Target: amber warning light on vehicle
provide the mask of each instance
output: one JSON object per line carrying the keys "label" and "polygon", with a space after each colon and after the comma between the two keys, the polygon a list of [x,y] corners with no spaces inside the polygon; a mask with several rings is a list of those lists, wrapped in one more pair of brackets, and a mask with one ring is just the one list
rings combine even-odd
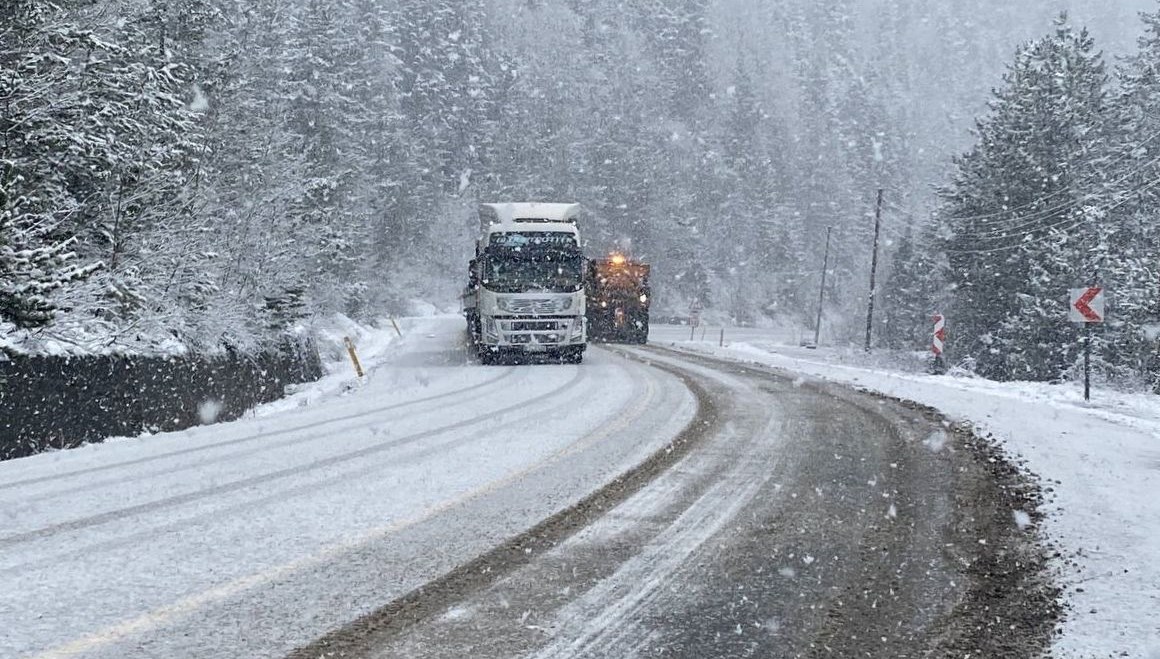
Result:
{"label": "amber warning light on vehicle", "polygon": [[615,253],[611,257],[611,263],[616,266],[623,266],[627,261],[626,257],[623,254]]}

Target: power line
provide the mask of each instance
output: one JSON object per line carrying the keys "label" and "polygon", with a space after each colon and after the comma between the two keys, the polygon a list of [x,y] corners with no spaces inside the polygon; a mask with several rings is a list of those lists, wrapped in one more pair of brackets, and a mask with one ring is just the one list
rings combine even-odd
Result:
{"label": "power line", "polygon": [[[964,250],[944,248],[940,251],[949,254],[985,254],[1002,252],[1020,248],[1026,241],[1027,234],[1023,240],[1016,244],[993,248]],[[1160,186],[1160,177],[1142,188],[1127,195],[1119,201],[1102,208],[1096,208],[1100,212],[1109,212],[1127,203],[1135,193]],[[1068,224],[1068,220],[1041,228],[1050,230],[1062,227],[1062,231],[1066,232],[1084,223],[1087,218],[1081,216]],[[1068,225],[1063,227],[1064,223]]]}
{"label": "power line", "polygon": [[[964,221],[983,220],[994,218],[1002,218],[1006,215],[1028,209],[1067,192],[1067,190],[1060,190],[1019,206],[995,213],[989,213],[965,216],[960,216],[956,218]],[[1160,137],[1160,131],[1156,131],[1144,141],[1135,146],[1138,149],[1150,143]],[[1121,154],[1106,166],[1116,166],[1128,158],[1130,154]],[[1101,128],[1107,127],[1111,120],[1109,119]],[[1139,168],[1132,173],[1137,173],[1143,168]]]}
{"label": "power line", "polygon": [[[1100,206],[1090,207],[1089,210],[1100,213],[1107,213],[1126,204],[1136,195],[1160,186],[1160,177],[1132,190],[1120,193],[1117,199],[1111,200]],[[997,233],[985,234],[955,233],[954,238],[961,240],[974,240],[986,242],[1018,238],[1018,229],[1031,227],[1037,223],[1027,223],[1027,224],[1005,229],[1009,233],[1005,235]],[[1030,234],[1025,232],[1022,240],[1014,244],[976,249],[962,249],[944,248],[940,249],[944,254],[980,254],[997,253],[1017,249],[1023,246],[1026,239]],[[1033,227],[1040,231],[1049,231],[1057,229],[1068,231],[1081,225],[1087,220],[1087,216],[1068,216],[1055,222]],[[889,225],[884,225],[882,230],[899,240],[907,237]],[[912,219],[916,217],[896,207],[891,207]]]}
{"label": "power line", "polygon": [[[1024,223],[1020,225],[1002,227],[997,226],[996,230],[1007,231],[1028,227],[1043,219],[1056,215],[1061,211],[1070,210],[1076,206],[1097,197],[1089,193],[1076,200],[1072,200],[1054,207],[1048,208],[1026,215],[1018,216],[1014,210],[1005,211],[993,215],[993,218],[998,218],[1002,215],[1002,219],[992,219],[981,223],[985,225],[999,225],[1003,222],[1018,221]],[[1115,186],[1125,182],[1160,162],[1160,155],[1146,163],[1134,169],[1118,179],[1112,181],[1107,185]],[[951,214],[946,218],[958,221],[971,221],[971,218],[981,216],[966,216]],[[1136,194],[1148,186],[1141,186],[1142,187],[1128,193]],[[983,236],[988,235],[981,232],[972,232],[972,235]],[[1057,196],[1066,192],[1062,190],[1050,196]]]}
{"label": "power line", "polygon": [[[954,236],[958,239],[991,242],[1028,234],[1031,230],[1043,230],[1050,229],[1067,224],[1074,219],[1070,214],[1047,224],[1042,224],[1037,220],[1015,225],[990,233],[954,232]],[[1085,207],[1085,209],[1100,212],[1107,212],[1123,205],[1136,195],[1154,187],[1160,182],[1160,178],[1135,189],[1118,194],[1118,198],[1108,201],[1106,205],[1100,206]]]}
{"label": "power line", "polygon": [[[975,240],[983,242],[992,242],[1019,237],[1018,234],[1030,229],[1043,230],[1051,230],[1066,226],[1066,231],[1083,223],[1084,217],[1076,218],[1069,216],[1045,225],[1040,225],[1040,220],[1050,217],[1048,210],[1017,218],[1021,223],[984,232],[955,232],[954,238],[961,240]],[[1160,185],[1160,178],[1118,194],[1119,198],[1108,202],[1102,206],[1091,207],[1094,211],[1104,213],[1120,207],[1137,195]],[[964,250],[944,249],[944,253],[969,254],[979,254],[994,253],[1018,248],[1021,243],[989,248]],[[1153,165],[1160,162],[1160,155],[1109,184],[1115,185],[1131,178]],[[919,220],[916,216],[895,204],[887,202],[886,207],[914,221]],[[895,229],[887,225],[883,227],[886,232],[896,238],[906,238]],[[1054,210],[1072,210],[1082,202],[1073,201]],[[963,219],[964,216],[951,216],[955,219]],[[1095,196],[1089,194],[1084,197],[1089,199]]]}
{"label": "power line", "polygon": [[[1080,206],[1084,201],[1093,199],[1097,195],[1089,194],[1082,199],[1072,201],[1066,204],[1020,217],[1007,217],[1006,221],[1017,221],[1013,225],[998,227],[984,231],[956,231],[956,237],[988,241],[1001,240],[1025,230],[1044,227],[1037,226],[1041,220],[1048,219],[1062,211],[1071,211]],[[1109,184],[1113,186],[1125,182],[1155,164],[1160,163],[1160,155]],[[1154,181],[1117,194],[1131,197],[1154,187]],[[887,203],[890,209],[903,215],[912,221],[918,221],[917,217],[896,205]],[[1110,202],[1109,208],[1117,207],[1126,203],[1127,199]],[[961,220],[968,216],[942,216],[946,219]],[[1065,218],[1060,222],[1047,228],[1068,222],[1070,218]]]}

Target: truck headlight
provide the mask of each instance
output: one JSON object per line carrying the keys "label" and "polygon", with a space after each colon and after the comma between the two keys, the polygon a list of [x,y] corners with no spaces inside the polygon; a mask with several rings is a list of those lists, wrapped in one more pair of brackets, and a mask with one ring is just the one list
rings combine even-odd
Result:
{"label": "truck headlight", "polygon": [[647,294],[641,294],[639,298],[639,300],[641,304],[645,304],[647,303],[649,299]]}
{"label": "truck headlight", "polygon": [[511,312],[511,299],[507,297],[496,297],[496,306],[499,311],[506,312]]}
{"label": "truck headlight", "polygon": [[484,320],[484,333],[486,338],[497,340],[499,339],[499,333],[496,321],[490,317],[486,317]]}
{"label": "truck headlight", "polygon": [[570,340],[574,341],[581,340],[584,336],[584,319],[577,319],[572,325],[570,336]]}

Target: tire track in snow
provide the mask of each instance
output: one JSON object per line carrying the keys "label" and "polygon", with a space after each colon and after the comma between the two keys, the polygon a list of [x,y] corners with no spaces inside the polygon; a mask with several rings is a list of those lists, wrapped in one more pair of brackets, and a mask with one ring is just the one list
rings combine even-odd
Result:
{"label": "tire track in snow", "polygon": [[[763,418],[743,417],[734,410],[733,417],[712,441],[734,446],[732,457],[716,450],[703,457],[697,468],[701,475],[686,482],[689,476],[679,471],[680,464],[649,486],[666,495],[639,496],[629,500],[606,519],[614,535],[619,525],[636,526],[639,518],[654,516],[657,497],[683,498],[679,491],[703,489],[683,512],[610,576],[556,614],[565,625],[565,634],[555,633],[550,643],[531,656],[535,659],[618,656],[636,657],[647,647],[651,638],[643,622],[643,615],[671,596],[669,591],[681,583],[682,573],[691,557],[745,509],[774,476],[780,444],[762,440],[774,436],[783,419],[763,406],[761,387],[720,369],[699,369],[694,365],[665,359],[666,354],[653,348],[632,351],[639,358],[651,357],[671,367],[688,369],[721,387],[715,394],[722,400],[729,400],[735,410],[763,410]],[[738,395],[747,394],[743,402]]]}
{"label": "tire track in snow", "polygon": [[[761,475],[749,473],[749,463],[737,461],[725,467],[725,472],[718,475],[716,482],[667,528],[654,538],[645,549],[622,566],[614,576],[601,582],[578,601],[559,613],[560,618],[575,625],[572,636],[555,637],[550,645],[533,655],[533,659],[563,659],[577,657],[637,656],[650,640],[642,625],[642,612],[647,612],[670,596],[669,590],[680,583],[680,574],[686,563],[704,544],[717,534],[748,505],[773,476],[773,469]],[[771,417],[762,433],[768,435],[780,421]],[[728,441],[737,441],[736,432],[730,432]],[[625,584],[633,584],[632,588],[626,590]]]}
{"label": "tire track in snow", "polygon": [[[334,543],[309,556],[256,574],[248,575],[183,598],[178,601],[65,644],[37,653],[34,659],[62,659],[106,648],[128,638],[162,626],[180,617],[270,583],[290,579],[295,574],[316,566],[338,561],[343,555],[390,535],[394,534],[514,485],[535,472],[575,454],[628,429],[650,410],[658,391],[656,375],[648,374],[643,395],[634,398],[612,418],[576,440],[534,463],[451,499],[443,501],[411,517],[369,531],[354,539]],[[579,377],[560,388],[533,400],[555,395],[575,385]],[[584,501],[603,498],[608,493],[603,490]],[[625,487],[622,476],[611,487]],[[673,453],[671,445],[663,454]],[[647,464],[633,470],[648,469]],[[559,518],[564,511],[551,519]]]}
{"label": "tire track in snow", "polygon": [[[164,533],[185,529],[201,522],[268,504],[316,494],[328,487],[338,486],[349,480],[355,480],[382,471],[383,466],[377,462],[354,471],[342,473],[342,478],[306,483],[235,504],[158,526],[154,526],[117,538],[81,547],[71,546],[65,554],[39,557],[34,561],[0,567],[0,574],[15,572],[37,567],[56,564],[64,556],[80,553],[90,554],[131,545]],[[604,439],[609,433],[607,426],[624,427],[618,420],[630,411],[634,420],[639,417],[655,397],[655,378],[651,378],[643,387],[646,394],[631,396],[626,404],[611,421],[594,430],[558,452],[556,459],[587,448],[597,439]],[[422,448],[415,453],[400,459],[388,456],[394,466],[413,461],[439,451],[452,449],[480,440],[477,435],[468,435]],[[529,414],[516,417],[490,429],[491,433],[521,426],[530,419],[574,407],[574,400],[567,399],[552,407],[529,410]],[[565,386],[550,395],[554,396],[569,386]],[[456,427],[445,432],[464,429]],[[618,368],[626,370],[624,366],[617,364]],[[0,539],[0,549],[4,540]]]}
{"label": "tire track in snow", "polygon": [[[402,408],[442,401],[450,397],[461,396],[455,403],[469,402],[492,395],[492,391],[482,388],[491,386],[510,377],[511,371],[500,377],[459,390],[393,405],[378,409],[319,422],[300,427],[267,432],[214,445],[210,447],[200,447],[181,451],[170,455],[179,455],[227,446],[235,446],[259,440],[298,434],[334,424],[342,423],[343,427],[327,428],[324,435],[330,436],[364,427],[378,416]],[[190,462],[146,473],[132,473],[126,476],[88,482],[74,487],[36,494],[40,497],[52,497],[67,496],[97,490],[104,487],[200,469],[208,465],[240,459],[317,441],[320,434],[313,433],[278,441],[265,442],[258,446],[238,451],[228,452],[195,462]],[[407,411],[403,416],[387,418],[392,423],[432,412],[428,408]]]}
{"label": "tire track in snow", "polygon": [[[488,388],[516,373],[517,367],[509,367],[498,376],[464,388],[357,413],[312,422],[290,428],[281,428],[277,430],[168,452],[136,459],[82,469],[60,474],[54,474],[4,483],[0,483],[0,491],[49,482],[69,479],[90,474],[114,470],[217,449],[244,444],[294,433],[319,429],[333,424],[362,419],[386,412],[421,404],[453,398],[467,392]],[[265,445],[256,451],[266,450]]]}
{"label": "tire track in snow", "polygon": [[[471,561],[391,602],[377,610],[289,654],[287,659],[315,659],[322,656],[364,657],[378,638],[393,636],[409,626],[446,608],[449,604],[462,598],[466,592],[478,592],[508,573],[561,543],[652,483],[656,478],[677,464],[720,429],[723,421],[719,400],[684,370],[617,349],[605,349],[614,354],[635,362],[642,373],[662,372],[677,379],[693,396],[696,402],[695,416],[672,441],[608,484],[570,507],[555,514],[529,530]],[[36,659],[56,659],[59,655]]]}
{"label": "tire track in snow", "polygon": [[539,402],[553,398],[581,383],[588,375],[588,369],[577,368],[575,375],[562,386],[497,410],[487,410],[486,414],[402,437],[354,451],[333,456],[304,465],[300,465],[196,491],[135,505],[0,538],[0,549],[66,532],[89,528],[125,518],[172,508],[210,497],[241,490],[314,470],[345,463],[452,431],[492,421],[499,415],[518,411]]}

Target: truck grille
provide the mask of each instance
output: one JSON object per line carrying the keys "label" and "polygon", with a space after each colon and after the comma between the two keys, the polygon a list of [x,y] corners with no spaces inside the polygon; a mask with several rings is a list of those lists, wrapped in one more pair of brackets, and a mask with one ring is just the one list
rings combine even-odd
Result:
{"label": "truck grille", "polygon": [[543,332],[562,331],[567,329],[567,323],[560,321],[510,321],[507,325],[508,330],[514,332]]}
{"label": "truck grille", "polygon": [[500,318],[495,321],[500,331],[501,343],[508,345],[533,345],[550,346],[567,344],[572,331],[581,321],[574,318],[546,319],[524,319]]}
{"label": "truck grille", "polygon": [[508,308],[511,313],[533,315],[537,315],[557,313],[563,310],[561,300],[553,299],[513,299],[508,301]]}

